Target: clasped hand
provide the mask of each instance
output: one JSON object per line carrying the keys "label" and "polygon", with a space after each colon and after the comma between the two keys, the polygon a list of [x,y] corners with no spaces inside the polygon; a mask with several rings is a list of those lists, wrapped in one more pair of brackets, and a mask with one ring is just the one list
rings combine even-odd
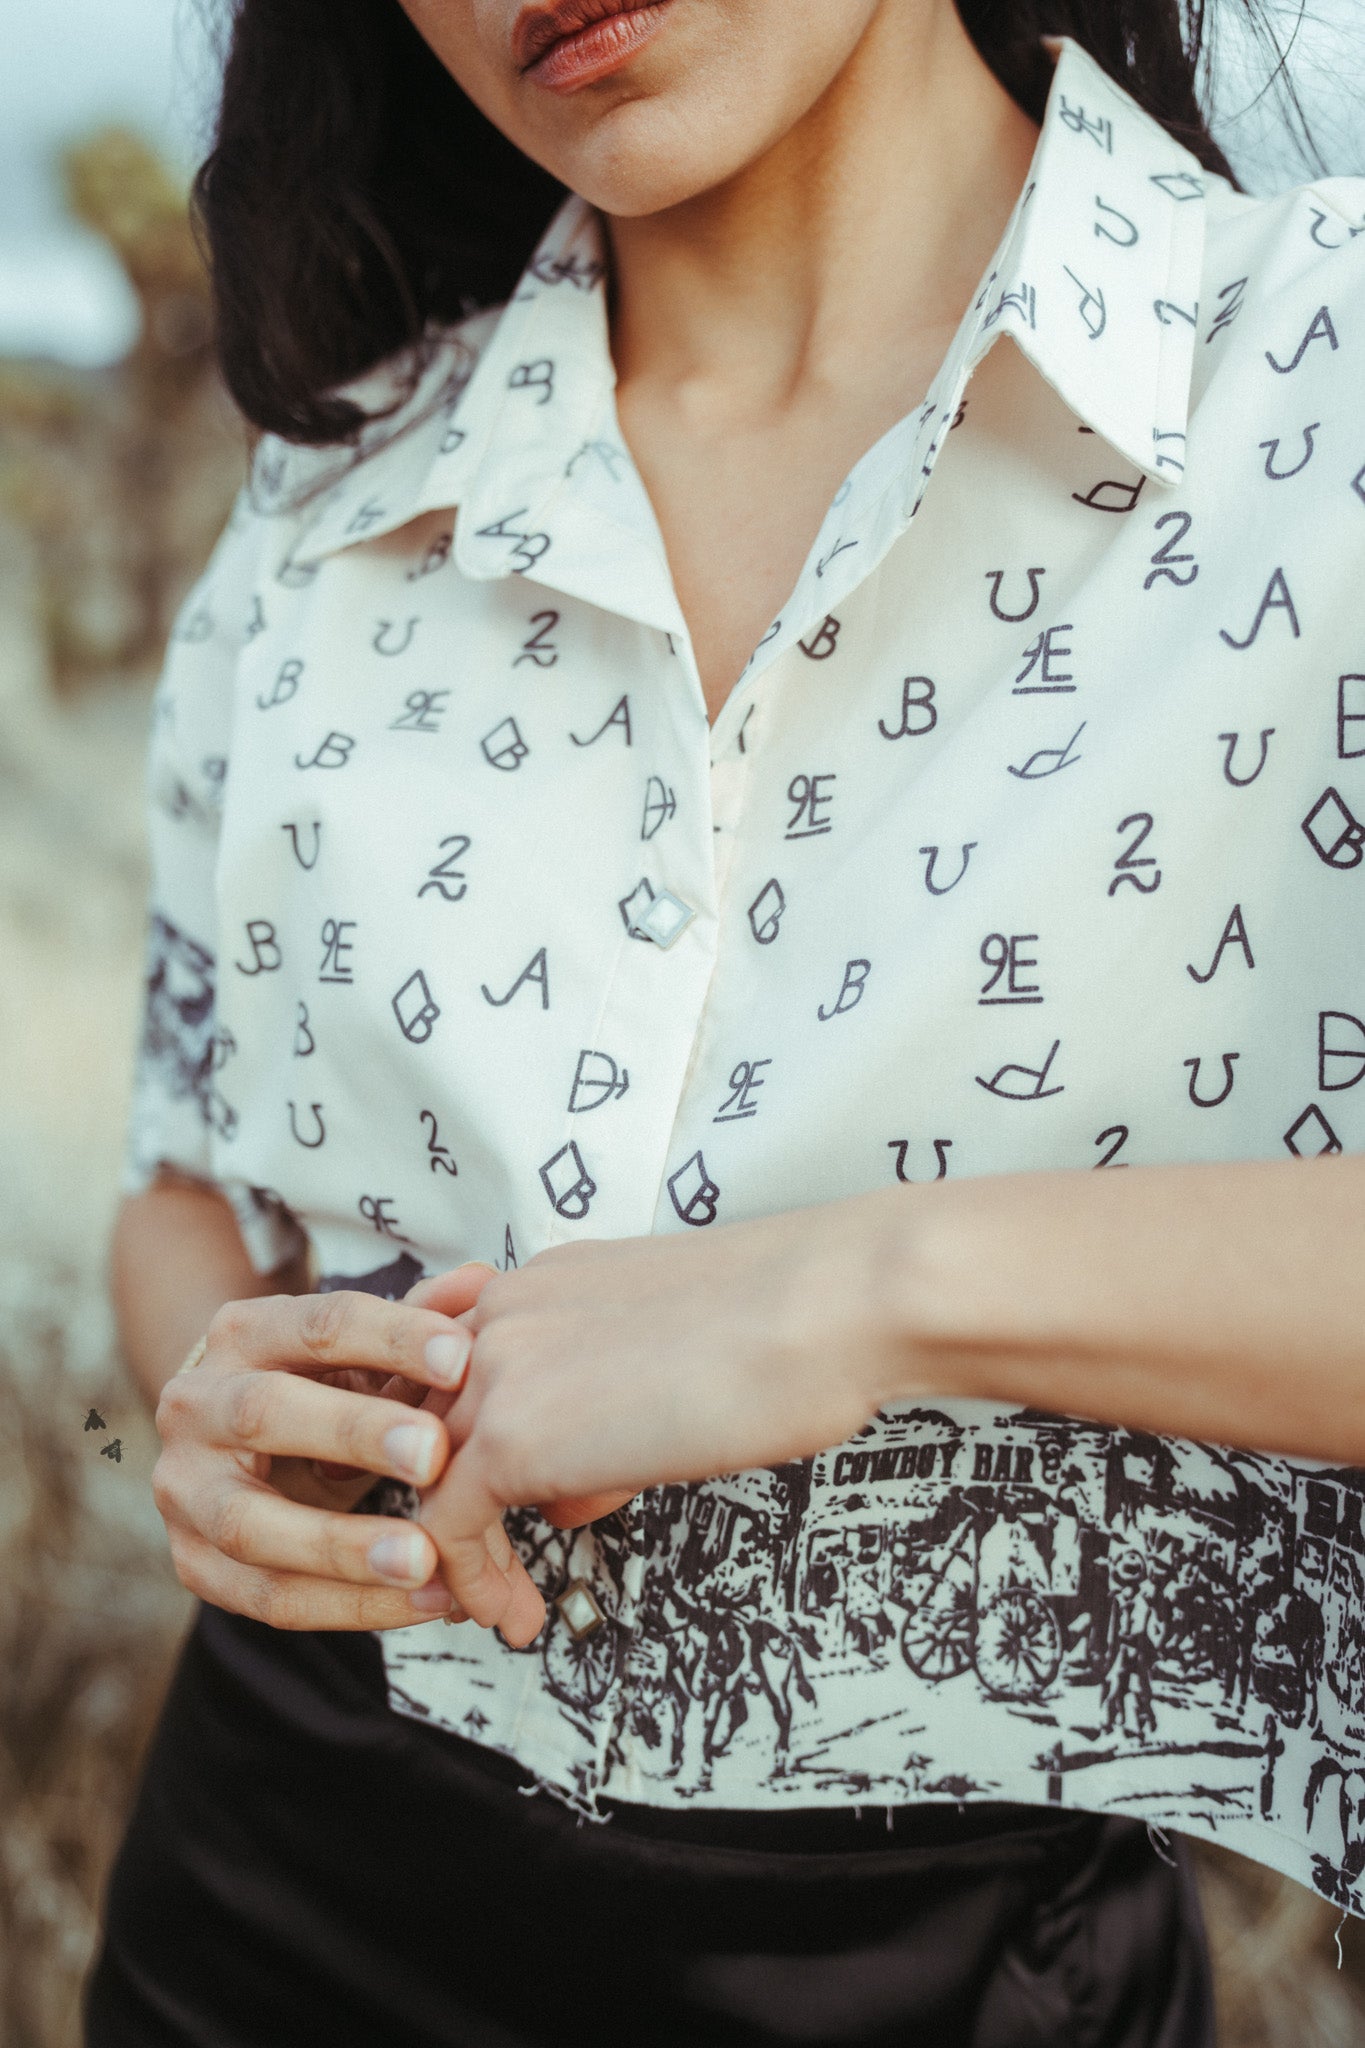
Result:
{"label": "clasped hand", "polygon": [[418,1520],[436,1544],[441,1572],[461,1613],[519,1645],[532,1640],[545,1619],[543,1605],[529,1606],[490,1553],[484,1536],[510,1506],[533,1502],[563,1526],[599,1517],[649,1485],[694,1480],[811,1455],[856,1433],[895,1386],[898,1368],[879,1209],[858,1200],[796,1210],[686,1236],[675,1234],[557,1245],[507,1273],[466,1266],[419,1285],[409,1298],[431,1308],[450,1307],[475,1274],[483,1275],[475,1302],[457,1316],[473,1339],[467,1376],[457,1395],[429,1392],[422,1406],[444,1417],[454,1452],[441,1477],[424,1494]]}
{"label": "clasped hand", "polygon": [[[855,1433],[895,1387],[899,1367],[882,1208],[865,1196],[707,1230],[554,1246],[507,1273],[473,1262],[418,1284],[401,1304],[354,1292],[229,1303],[214,1320],[202,1365],[167,1382],[155,1416],[164,1446],[152,1480],[181,1582],[210,1602],[285,1628],[378,1629],[415,1625],[440,1612],[495,1628],[518,1648],[538,1635],[546,1609],[502,1527],[508,1508],[532,1504],[562,1528],[600,1518],[652,1484],[692,1480],[810,1455]],[[379,1474],[408,1480],[421,1494],[416,1519],[350,1513]]]}

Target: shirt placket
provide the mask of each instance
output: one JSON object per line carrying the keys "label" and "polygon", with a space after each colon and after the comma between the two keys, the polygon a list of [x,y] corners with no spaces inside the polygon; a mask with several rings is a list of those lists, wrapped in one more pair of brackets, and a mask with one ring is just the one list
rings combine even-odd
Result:
{"label": "shirt placket", "polygon": [[[631,1502],[619,1513],[617,1539],[623,1547],[616,1621],[622,1632],[622,1648],[612,1689],[601,1711],[596,1732],[596,1787],[599,1792],[610,1778],[613,1795],[636,1801],[644,1796],[638,1755],[641,1737],[632,1723],[632,1711],[643,1685],[657,1676],[658,1643],[642,1632],[639,1620],[646,1607],[648,1565],[643,1548],[643,1515],[638,1502]],[[748,777],[749,743],[756,724],[746,705],[742,726],[719,738],[717,728],[697,723],[692,758],[705,749],[707,777],[695,776],[698,788],[709,787],[710,901],[713,915],[708,928],[711,971],[694,994],[688,1055],[668,1109],[663,1161],[676,1168],[678,1127],[705,1032],[708,999],[718,961],[716,947],[728,878],[732,869]],[[695,702],[704,700],[690,646],[678,651],[691,674],[672,674],[675,687],[687,678]],[[707,851],[699,833],[689,852],[701,861]],[[652,1217],[640,1226],[649,1230]]]}
{"label": "shirt placket", "polygon": [[712,848],[714,887],[718,908],[723,900],[734,857],[740,811],[747,774],[746,757],[734,743],[713,758],[710,767],[710,782],[712,806]]}
{"label": "shirt placket", "polygon": [[[585,1233],[601,1239],[650,1234],[663,1176],[670,1168],[669,1142],[692,1063],[715,958],[717,917],[707,729],[695,664],[675,632],[657,634],[657,655],[640,669],[638,639],[631,667],[631,702],[649,710],[635,734],[641,765],[660,780],[665,820],[649,840],[621,838],[623,908],[648,936],[635,937],[623,926],[586,1044],[611,1061],[617,1078],[613,1095],[591,1112],[592,1124],[569,1114],[561,1133],[563,1145],[576,1144],[594,1188]],[[642,1515],[636,1503],[628,1503],[602,1532],[584,1531],[574,1549],[567,1579],[586,1582],[600,1620],[578,1598],[572,1620],[587,1612],[590,1630],[611,1630],[617,1645],[605,1658],[614,1675],[590,1719],[590,1753],[576,1747],[575,1783],[590,1805],[608,1780],[612,1755],[630,1757],[631,1666],[645,1588]],[[584,1221],[557,1214],[547,1234],[548,1244],[573,1243],[585,1235]],[[550,1627],[567,1627],[569,1618],[552,1613]],[[623,617],[623,635],[638,630]]]}

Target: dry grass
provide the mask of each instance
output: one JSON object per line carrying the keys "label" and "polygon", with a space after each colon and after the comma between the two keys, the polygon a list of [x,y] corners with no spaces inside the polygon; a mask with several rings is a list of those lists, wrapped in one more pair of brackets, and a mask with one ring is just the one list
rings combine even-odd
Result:
{"label": "dry grass", "polygon": [[[189,1603],[157,1542],[146,1484],[155,1453],[153,1428],[113,1372],[93,1383],[69,1371],[61,1320],[62,1288],[52,1301],[32,1300],[7,1325],[0,1351],[0,1431],[5,1479],[0,1496],[0,1812],[0,2040],[6,2048],[73,2048],[79,2036],[77,1994],[95,1942],[101,1888],[127,1815],[136,1766],[152,1724]],[[83,1427],[92,1404],[109,1426],[101,1432]],[[117,1438],[122,1452],[117,1464],[100,1450]]]}

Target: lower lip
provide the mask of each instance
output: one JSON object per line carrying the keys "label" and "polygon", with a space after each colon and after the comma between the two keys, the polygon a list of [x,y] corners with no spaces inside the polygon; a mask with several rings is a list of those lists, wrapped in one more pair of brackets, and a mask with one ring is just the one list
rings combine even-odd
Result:
{"label": "lower lip", "polygon": [[610,75],[632,59],[660,28],[672,0],[656,0],[651,4],[607,18],[558,41],[524,73],[525,77],[552,91],[562,93],[572,92]]}

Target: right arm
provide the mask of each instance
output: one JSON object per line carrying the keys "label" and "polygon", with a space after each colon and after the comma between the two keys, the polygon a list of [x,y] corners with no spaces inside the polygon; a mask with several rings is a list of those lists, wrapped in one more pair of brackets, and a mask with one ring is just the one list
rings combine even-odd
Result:
{"label": "right arm", "polygon": [[110,1255],[110,1284],[124,1362],[149,1409],[156,1410],[163,1388],[224,1303],[252,1299],[278,1290],[295,1296],[308,1290],[305,1263],[297,1256],[271,1274],[258,1273],[245,1248],[230,1203],[213,1187],[164,1173],[146,1191],[125,1196],[116,1221]]}
{"label": "right arm", "polygon": [[[439,1576],[434,1542],[412,1519],[350,1512],[377,1475],[429,1485],[450,1459],[450,1437],[440,1414],[413,1411],[429,1390],[459,1385],[469,1340],[453,1316],[472,1304],[490,1269],[470,1269],[465,1297],[438,1310],[349,1291],[310,1293],[304,1233],[277,1197],[216,1176],[214,1133],[230,1134],[233,1114],[217,1087],[215,864],[230,737],[234,677],[261,551],[262,525],[242,500],[176,623],[156,695],[147,770],[151,875],[144,1007],[110,1279],[125,1360],[163,1441],[152,1484],[180,1581],[205,1601],[283,1628],[369,1630],[416,1624],[442,1611],[462,1620]],[[485,1536],[490,1554],[508,1578],[518,1613],[539,1608],[538,1598],[500,1523]],[[201,1335],[208,1339],[201,1365],[182,1375],[178,1367]]]}

